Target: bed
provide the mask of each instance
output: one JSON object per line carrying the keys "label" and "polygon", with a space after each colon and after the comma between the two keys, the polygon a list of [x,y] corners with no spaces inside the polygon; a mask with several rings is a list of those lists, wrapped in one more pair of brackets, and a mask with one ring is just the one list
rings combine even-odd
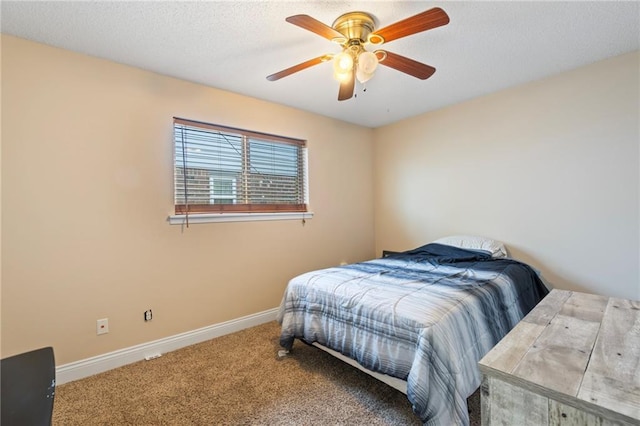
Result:
{"label": "bed", "polygon": [[466,399],[480,386],[481,378],[477,362],[528,313],[548,292],[535,271],[524,263],[508,258],[505,246],[495,240],[448,237],[411,250],[368,261],[304,273],[292,279],[286,287],[277,317],[282,327],[280,341],[284,354],[293,349],[294,339],[318,346],[379,378],[388,376],[390,384],[406,393],[415,413],[425,425],[465,425],[469,423]]}

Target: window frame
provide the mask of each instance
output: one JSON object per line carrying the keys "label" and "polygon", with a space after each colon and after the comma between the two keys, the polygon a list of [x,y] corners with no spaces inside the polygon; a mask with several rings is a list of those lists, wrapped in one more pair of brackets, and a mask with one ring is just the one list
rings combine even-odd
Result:
{"label": "window frame", "polygon": [[[177,117],[173,117],[173,148],[174,152],[173,177],[174,214],[169,216],[170,224],[239,221],[266,220],[300,219],[305,220],[313,217],[313,213],[309,211],[308,206],[309,193],[308,170],[308,154],[306,140],[297,139],[225,126]],[[296,190],[302,203],[251,203],[189,204],[187,199],[185,204],[177,204],[178,166],[178,154],[185,147],[179,148],[176,136],[177,125],[183,125],[221,133],[226,133],[242,137],[243,174],[246,172],[246,152],[244,151],[251,142],[263,142],[295,146],[300,151],[296,151],[296,163],[298,171],[296,177]],[[242,184],[234,179],[233,186],[233,192],[240,191],[237,187]],[[217,178],[215,172],[209,177],[210,181]],[[213,197],[213,186],[210,185],[211,197]],[[248,179],[254,178],[247,174]],[[183,166],[182,173],[186,172]],[[227,198],[224,196],[215,198]]]}

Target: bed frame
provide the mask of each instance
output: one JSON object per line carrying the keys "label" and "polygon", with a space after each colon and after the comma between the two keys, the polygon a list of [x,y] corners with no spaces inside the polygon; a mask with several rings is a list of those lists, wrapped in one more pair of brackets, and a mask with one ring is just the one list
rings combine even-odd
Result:
{"label": "bed frame", "polygon": [[[407,393],[407,381],[403,380],[384,374],[379,373],[368,369],[360,364],[355,360],[345,356],[338,352],[316,342],[311,344],[311,345],[326,352],[336,358],[356,368],[382,382],[398,390],[406,395]],[[282,358],[288,355],[290,351],[282,349],[278,351],[278,357]]]}
{"label": "bed frame", "polygon": [[364,367],[356,361],[343,355],[343,354],[328,348],[316,342],[311,344],[313,345],[346,363],[353,366],[401,392],[406,395],[407,393],[407,381],[403,380],[384,374],[379,373],[368,369]]}

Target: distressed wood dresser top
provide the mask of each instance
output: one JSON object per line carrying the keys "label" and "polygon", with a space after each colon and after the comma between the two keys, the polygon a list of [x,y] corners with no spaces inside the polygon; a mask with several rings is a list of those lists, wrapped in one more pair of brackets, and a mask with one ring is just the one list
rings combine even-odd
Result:
{"label": "distressed wood dresser top", "polygon": [[609,419],[640,425],[640,301],[635,301],[554,289],[501,341],[479,362],[480,368],[485,376],[494,377],[544,396]]}

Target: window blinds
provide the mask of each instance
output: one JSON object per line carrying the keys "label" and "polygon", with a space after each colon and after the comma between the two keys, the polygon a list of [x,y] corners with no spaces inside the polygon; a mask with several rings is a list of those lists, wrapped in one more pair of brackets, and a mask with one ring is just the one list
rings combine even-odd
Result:
{"label": "window blinds", "polygon": [[306,212],[306,142],[299,140],[237,129],[178,118],[174,118],[174,141],[175,151],[174,184],[175,214],[215,212]]}

